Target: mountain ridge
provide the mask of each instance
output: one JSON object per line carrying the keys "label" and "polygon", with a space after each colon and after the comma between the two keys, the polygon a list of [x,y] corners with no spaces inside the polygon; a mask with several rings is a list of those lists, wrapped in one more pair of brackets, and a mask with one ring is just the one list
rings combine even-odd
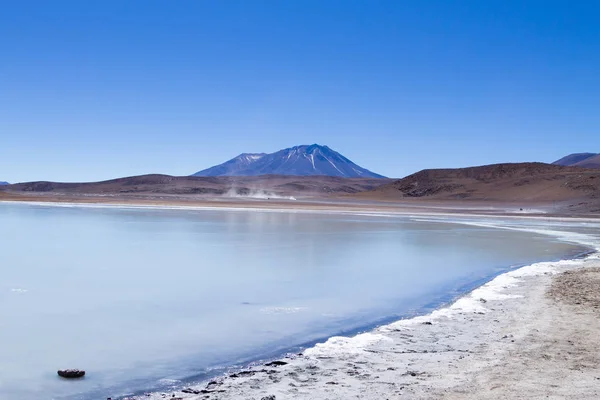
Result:
{"label": "mountain ridge", "polygon": [[552,163],[553,165],[570,166],[587,168],[600,169],[600,153],[574,153],[566,156]]}
{"label": "mountain ridge", "polygon": [[295,146],[277,151],[273,153],[243,153],[221,164],[196,172],[191,176],[242,176],[275,175],[314,176],[320,175],[327,176],[334,176],[346,178],[386,178],[382,175],[378,174],[359,166],[341,154],[324,145],[313,144]]}

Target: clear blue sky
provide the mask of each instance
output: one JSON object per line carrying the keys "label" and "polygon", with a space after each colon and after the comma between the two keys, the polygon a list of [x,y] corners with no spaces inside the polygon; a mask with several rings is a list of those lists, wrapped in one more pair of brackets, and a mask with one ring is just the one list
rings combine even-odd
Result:
{"label": "clear blue sky", "polygon": [[41,1],[15,0],[0,2],[0,179],[13,182],[35,180],[87,181],[147,173],[190,174],[245,152],[270,152],[299,144],[324,143],[370,170],[397,178],[424,168],[457,167],[500,162],[553,161],[568,153],[600,150],[600,1],[426,1],[281,0],[199,1],[107,1]]}

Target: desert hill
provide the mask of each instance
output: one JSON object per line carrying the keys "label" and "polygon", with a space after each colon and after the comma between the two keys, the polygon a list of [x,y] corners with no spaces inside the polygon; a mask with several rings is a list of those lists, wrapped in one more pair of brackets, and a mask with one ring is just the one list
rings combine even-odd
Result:
{"label": "desert hill", "polygon": [[552,163],[555,164],[565,166],[575,166],[579,167],[586,168],[600,169],[600,154],[592,153],[575,153],[564,157]]}
{"label": "desert hill", "polygon": [[587,168],[600,169],[600,154],[597,154],[597,155],[587,158],[573,165],[585,168]]}
{"label": "desert hill", "polygon": [[181,177],[155,174],[114,179],[100,182],[78,183],[65,183],[40,181],[14,184],[3,186],[0,190],[9,193],[42,193],[87,195],[155,195],[159,194],[182,195],[248,196],[273,195],[291,196],[298,195],[308,195],[328,193],[354,193],[373,189],[389,181],[385,179],[363,178],[345,178],[325,176],[288,176],[270,175],[243,177],[205,177],[185,176]]}
{"label": "desert hill", "polygon": [[379,187],[360,196],[391,200],[413,199],[434,200],[468,200],[503,202],[524,202],[528,203],[535,202],[548,204],[557,202],[564,205],[582,208],[588,207],[594,210],[600,211],[600,171],[596,170],[539,163],[516,163],[512,164],[499,164],[457,169],[438,169],[424,170]]}
{"label": "desert hill", "polygon": [[115,200],[139,199],[169,201],[235,198],[286,199],[294,198],[317,202],[323,199],[372,205],[376,203],[387,206],[428,206],[462,208],[469,205],[500,207],[505,206],[539,208],[563,215],[600,213],[600,170],[540,163],[508,163],[453,169],[434,169],[424,170],[397,180],[374,178],[346,178],[326,176],[296,176],[278,175],[199,177],[191,176],[145,175],[88,183],[31,182],[0,186],[0,199],[9,200],[51,198],[69,201],[93,201],[99,198]]}

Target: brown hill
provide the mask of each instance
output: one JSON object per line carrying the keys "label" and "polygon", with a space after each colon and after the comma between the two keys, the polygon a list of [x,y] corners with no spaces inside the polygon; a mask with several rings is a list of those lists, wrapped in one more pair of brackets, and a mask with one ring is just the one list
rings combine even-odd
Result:
{"label": "brown hill", "polygon": [[553,162],[552,164],[575,167],[590,168],[596,169],[600,169],[600,154],[594,153],[574,153]]}
{"label": "brown hill", "polygon": [[582,162],[589,158],[600,155],[596,153],[573,153],[565,156],[558,160],[553,162],[552,164],[566,166],[572,166],[580,162]]}
{"label": "brown hill", "polygon": [[581,161],[574,164],[572,165],[585,168],[600,169],[600,154],[596,155],[585,159]]}
{"label": "brown hill", "polygon": [[14,184],[0,187],[0,191],[8,193],[36,193],[74,195],[154,195],[162,194],[177,195],[251,196],[256,194],[290,196],[302,195],[307,196],[326,193],[355,193],[373,189],[390,181],[386,179],[364,178],[347,178],[324,176],[287,176],[271,175],[240,177],[204,177],[186,176],[180,177],[165,175],[153,174],[115,179],[100,182],[80,183],[65,183],[40,181]]}
{"label": "brown hill", "polygon": [[378,198],[390,200],[405,199],[470,200],[508,202],[538,202],[543,203],[566,202],[572,205],[600,204],[600,171],[580,168],[540,163],[516,163],[514,164],[499,164],[457,169],[438,169],[424,170],[382,186],[364,194],[365,197]]}

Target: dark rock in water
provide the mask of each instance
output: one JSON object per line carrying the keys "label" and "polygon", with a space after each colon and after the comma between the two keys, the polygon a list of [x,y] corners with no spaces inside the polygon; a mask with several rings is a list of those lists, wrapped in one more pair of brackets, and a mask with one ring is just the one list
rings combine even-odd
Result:
{"label": "dark rock in water", "polygon": [[262,396],[261,400],[276,400],[276,396],[274,395],[271,395],[263,397]]}
{"label": "dark rock in water", "polygon": [[223,393],[226,391],[224,390],[215,390],[203,389],[198,392],[201,394],[208,394],[219,393]]}
{"label": "dark rock in water", "polygon": [[235,378],[247,376],[252,376],[256,374],[256,372],[251,370],[243,370],[245,371],[240,371],[236,373],[229,375],[230,378]]}
{"label": "dark rock in water", "polygon": [[264,365],[269,367],[274,366],[281,366],[286,365],[289,363],[282,361],[273,361],[265,364]]}
{"label": "dark rock in water", "polygon": [[223,384],[223,382],[221,381],[211,380],[213,381],[208,382],[207,386],[206,384],[206,389],[209,390],[213,390],[219,386]]}
{"label": "dark rock in water", "polygon": [[64,370],[59,370],[57,371],[58,375],[64,378],[80,378],[84,376],[85,375],[85,371],[84,370],[72,369],[66,369]]}

